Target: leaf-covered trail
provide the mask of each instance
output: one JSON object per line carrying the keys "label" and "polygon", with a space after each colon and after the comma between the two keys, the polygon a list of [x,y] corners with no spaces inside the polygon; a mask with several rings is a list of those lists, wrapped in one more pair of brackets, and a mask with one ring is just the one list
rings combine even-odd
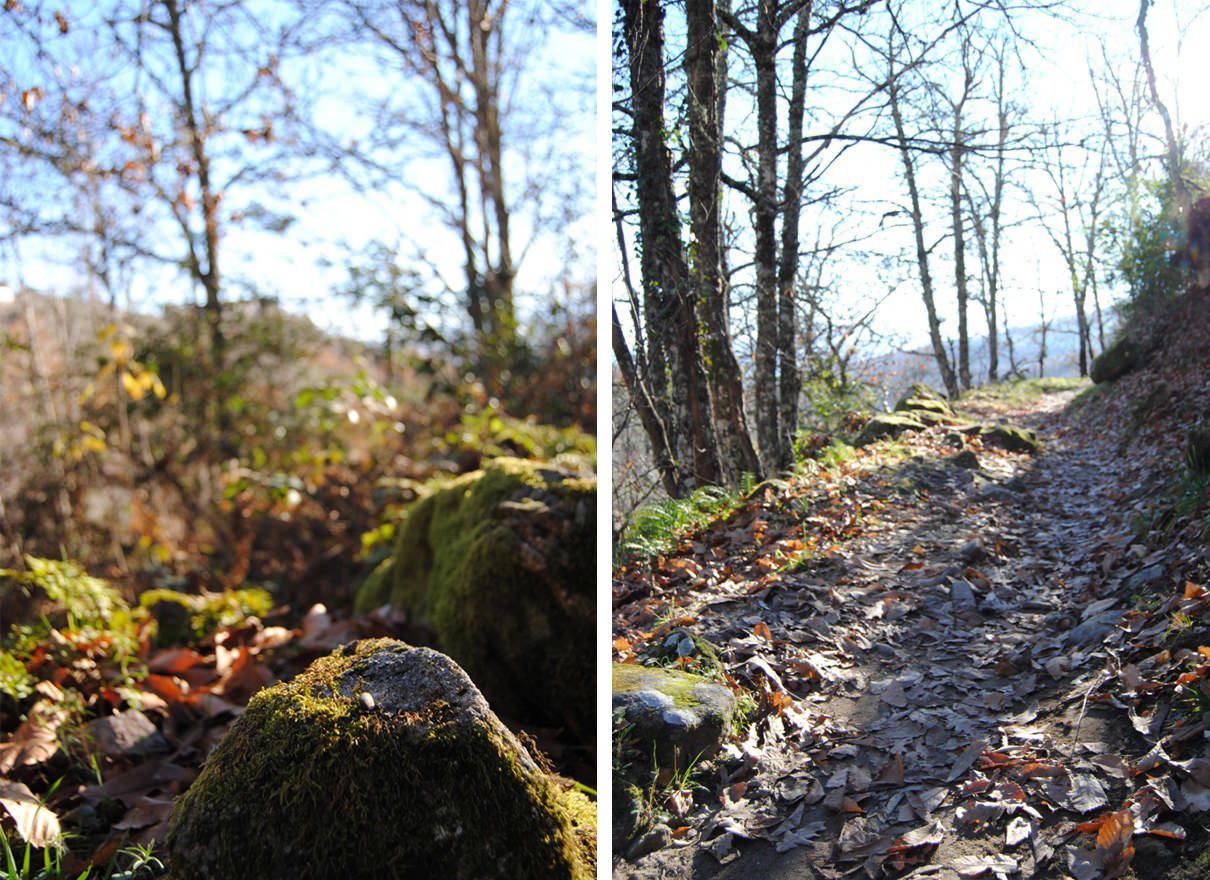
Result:
{"label": "leaf-covered trail", "polygon": [[[994,450],[942,428],[900,439],[896,461],[877,451],[839,469],[765,493],[675,557],[658,562],[648,571],[620,573],[614,649],[622,660],[679,626],[720,645],[729,676],[764,696],[746,741],[728,744],[690,810],[671,798],[671,841],[656,834],[653,853],[613,863],[618,878],[695,877],[1095,877],[1115,874],[1129,859],[1130,833],[1169,830],[1156,820],[1160,809],[1120,813],[1130,773],[1118,710],[1104,708],[1112,650],[1126,598],[1164,575],[1163,564],[1145,557],[1126,521],[1133,466],[1116,448],[1092,436],[1068,437],[1062,409],[1074,394],[1048,395],[1027,410],[996,414],[1038,430],[1048,447],[1036,458]],[[790,570],[762,562],[798,552],[803,558]],[[1100,829],[1075,827],[1096,818]]]}

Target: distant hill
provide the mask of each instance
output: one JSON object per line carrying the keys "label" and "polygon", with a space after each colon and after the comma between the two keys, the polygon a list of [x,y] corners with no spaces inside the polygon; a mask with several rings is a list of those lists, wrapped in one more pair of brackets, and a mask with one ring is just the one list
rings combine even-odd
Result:
{"label": "distant hill", "polygon": [[[1078,338],[1076,317],[1072,315],[1053,319],[1045,335],[1046,356],[1040,363],[1042,348],[1042,333],[1038,325],[1011,328],[1013,358],[1010,363],[1008,347],[1002,336],[999,343],[999,371],[1001,380],[1010,376],[1014,365],[1024,377],[1042,376],[1068,378],[1078,376]],[[871,355],[855,367],[855,376],[882,389],[887,401],[892,401],[913,382],[923,382],[941,389],[943,383],[930,347],[926,345],[915,349]],[[989,355],[986,336],[971,339],[970,354],[972,378],[976,385],[987,382]],[[1105,337],[1108,345],[1117,326],[1116,317],[1106,316]],[[1100,351],[1095,325],[1093,331],[1094,355]]]}

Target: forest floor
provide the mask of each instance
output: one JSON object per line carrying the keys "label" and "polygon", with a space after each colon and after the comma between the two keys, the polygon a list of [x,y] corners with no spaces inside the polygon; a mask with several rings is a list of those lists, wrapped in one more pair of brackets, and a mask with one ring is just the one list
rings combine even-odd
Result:
{"label": "forest floor", "polygon": [[664,780],[651,791],[656,818],[669,829],[659,849],[630,861],[614,856],[615,878],[1054,877],[1210,877],[1190,860],[1209,837],[1210,763],[1206,755],[1210,637],[1203,523],[1195,519],[1156,521],[1157,502],[1171,492],[1182,439],[1157,431],[1150,446],[1126,442],[1132,418],[1157,416],[1134,400],[1107,400],[1101,387],[1021,401],[986,399],[962,407],[980,418],[1034,428],[1046,446],[1037,457],[1000,451],[941,427],[877,444],[830,468],[758,489],[738,510],[681,543],[675,553],[615,572],[614,659],[630,660],[677,627],[718,645],[728,679],[760,699],[751,724],[689,782]]}

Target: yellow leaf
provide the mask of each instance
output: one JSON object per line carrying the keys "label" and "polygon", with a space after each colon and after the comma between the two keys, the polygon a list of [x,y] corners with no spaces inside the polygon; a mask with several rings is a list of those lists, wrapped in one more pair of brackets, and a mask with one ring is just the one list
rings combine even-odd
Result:
{"label": "yellow leaf", "polygon": [[131,399],[137,401],[143,398],[145,391],[141,383],[129,372],[124,371],[120,374],[122,384],[126,392]]}
{"label": "yellow leaf", "polygon": [[120,366],[124,366],[130,359],[133,350],[130,343],[121,339],[115,338],[110,341],[109,346],[111,354],[114,360],[118,362]]}

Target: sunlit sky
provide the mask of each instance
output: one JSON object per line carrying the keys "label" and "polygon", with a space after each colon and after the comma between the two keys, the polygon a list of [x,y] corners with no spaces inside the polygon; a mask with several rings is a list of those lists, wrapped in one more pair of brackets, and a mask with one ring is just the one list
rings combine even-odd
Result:
{"label": "sunlit sky", "polygon": [[[381,315],[330,294],[348,276],[342,265],[348,244],[356,248],[377,240],[398,247],[401,264],[424,265],[457,288],[462,283],[461,248],[456,234],[442,223],[429,200],[450,193],[448,158],[410,153],[395,157],[399,175],[393,184],[376,192],[358,192],[337,174],[321,174],[287,187],[283,196],[259,200],[292,213],[297,219],[284,235],[245,226],[226,226],[221,259],[231,298],[240,295],[244,283],[261,294],[278,296],[289,309],[306,312],[323,328],[364,339],[379,338],[386,322]],[[561,179],[562,186],[582,191],[582,211],[553,232],[533,233],[524,210],[514,212],[513,255],[519,262],[516,283],[519,306],[528,316],[542,312],[555,280],[568,279],[583,286],[595,279],[595,250],[578,245],[569,252],[568,243],[592,238],[593,171],[596,153],[592,81],[595,69],[594,36],[568,30],[557,34],[529,58],[531,85],[522,88],[521,100],[541,101],[548,83],[580,83],[582,88],[561,92],[566,109],[556,130],[543,132],[577,158],[583,181]],[[359,100],[408,88],[396,75],[384,75],[367,58],[348,55],[325,59],[322,69],[311,73],[316,88],[325,95],[316,104],[319,124],[348,138],[364,134],[370,122],[356,110]],[[54,292],[78,290],[83,284],[78,265],[78,245],[25,239],[16,252],[0,247],[0,284]],[[196,301],[200,295],[180,272],[146,265],[131,288],[130,305],[148,311],[160,303]],[[506,169],[506,184],[516,188],[530,172],[543,173],[542,167],[523,169],[516,165]],[[66,5],[84,23],[92,9],[91,2]],[[162,250],[182,253],[183,243],[170,239]]]}
{"label": "sunlit sky", "polygon": [[[808,248],[815,242],[816,229],[825,228],[824,242],[858,239],[861,243],[843,250],[830,264],[824,281],[832,287],[837,310],[852,316],[864,314],[877,300],[885,298],[875,320],[878,347],[926,348],[927,328],[914,263],[907,260],[888,266],[879,255],[914,253],[906,210],[908,201],[899,154],[892,148],[867,143],[850,149],[831,169],[820,185],[853,188],[840,202],[854,213],[827,212],[822,221],[808,210],[803,217],[802,246]],[[1101,65],[1101,41],[1109,58],[1121,60],[1116,73],[1128,79],[1140,53],[1135,24],[1139,5],[1133,0],[1071,0],[1060,17],[1030,12],[1013,13],[1013,22],[1032,45],[1023,50],[1024,68],[1014,74],[1029,84],[1012,98],[1027,105],[1026,121],[1032,125],[1053,119],[1074,120],[1088,131],[1100,125],[1088,67]],[[1210,102],[1204,98],[1204,47],[1210,44],[1210,15],[1193,16],[1194,0],[1157,0],[1148,18],[1152,52],[1161,91],[1181,129],[1196,136],[1210,121]],[[1041,307],[1049,320],[1074,315],[1067,270],[1053,242],[1033,223],[1022,223],[1006,233],[1002,263],[1004,293],[1010,326],[1026,329],[1037,324]],[[935,199],[926,208],[928,244],[935,245],[931,262],[944,336],[956,335],[951,242],[948,236],[948,205]],[[1042,179],[1019,170],[1009,175],[1005,222],[1018,223],[1033,210],[1025,193],[1045,197]],[[747,199],[724,189],[724,213],[741,233],[731,265],[747,264],[752,250]],[[755,115],[751,100],[737,89],[728,96],[728,133],[738,141],[755,143]],[[741,361],[751,348],[753,331],[751,307],[734,309],[734,328]],[[918,163],[923,188],[944,193],[948,186],[941,163],[932,158]],[[836,38],[819,60],[837,70],[851,64],[848,44]],[[983,310],[972,302],[969,313],[973,336],[983,333]],[[737,297],[749,296],[750,273],[740,272],[735,277]],[[977,254],[972,236],[967,245],[968,273],[977,272]],[[680,23],[675,16],[669,19],[670,40],[680,43]],[[1156,139],[1143,146],[1150,155],[1158,155],[1163,145]],[[727,166],[733,175],[745,176],[733,155]],[[1158,116],[1150,116],[1151,133],[1161,132]],[[836,96],[836,108],[852,97]],[[1116,293],[1102,284],[1102,297]],[[783,129],[786,109],[779,105]],[[882,216],[900,210],[893,219]],[[625,295],[615,286],[617,299]],[[981,72],[990,81],[991,70]]]}
{"label": "sunlit sky", "polygon": [[[1037,50],[1026,57],[1037,65],[1028,72],[1034,84],[1026,96],[1034,120],[1080,118],[1095,127],[1097,107],[1089,75],[1089,63],[1100,64],[1099,39],[1104,39],[1110,58],[1122,59],[1117,74],[1128,78],[1140,51],[1135,25],[1139,4],[1127,0],[1091,1],[1077,4],[1080,14],[1075,22],[1060,20],[1026,33],[1037,42]],[[1204,97],[1205,55],[1198,48],[1210,45],[1210,14],[1190,21],[1189,12],[1174,14],[1193,7],[1193,3],[1158,0],[1147,19],[1160,94],[1168,102],[1177,127],[1204,136],[1210,119],[1210,102]],[[1030,224],[1010,234],[1004,267],[1006,303],[1012,326],[1033,326],[1039,321],[1039,292],[1044,296],[1048,317],[1074,315],[1066,269],[1052,241]],[[915,276],[910,276],[880,311],[880,329],[887,334],[907,337],[910,345],[924,345],[927,334]],[[854,174],[867,181],[872,177],[904,190],[898,158],[888,150],[864,152]],[[943,295],[942,314],[953,321],[952,295]],[[982,313],[977,306],[971,314],[972,327],[982,327]],[[1040,180],[1009,180],[1023,187],[1042,186]],[[943,276],[939,281],[947,294],[952,290],[952,282]],[[950,248],[948,241],[938,249],[940,257],[948,257]],[[907,197],[897,192],[891,199],[902,206]],[[1163,148],[1157,140],[1150,143],[1152,156]],[[1158,117],[1151,115],[1155,133],[1161,131]],[[873,173],[870,162],[881,162],[881,172]],[[968,245],[968,267],[974,255],[972,241]],[[945,233],[942,225],[933,226],[936,236]],[[1018,18],[1028,28],[1028,16]]]}
{"label": "sunlit sky", "polygon": [[[1036,121],[1071,118],[1084,120],[1089,127],[1097,126],[1097,106],[1088,69],[1101,63],[1100,40],[1106,44],[1108,57],[1122,59],[1116,73],[1127,78],[1140,53],[1135,24],[1138,3],[1119,1],[1108,3],[1092,1],[1076,4],[1077,15],[1035,26],[1044,19],[1021,14],[1018,18],[1037,47],[1025,57],[1035,65],[1027,71],[1032,83],[1023,99],[1030,102],[1029,115]],[[1043,301],[1049,318],[1074,314],[1066,268],[1052,241],[1032,223],[1007,234],[1004,268],[1005,302],[1011,326],[1024,327],[1037,325]],[[1210,41],[1210,23],[1205,15],[1190,28],[1174,14],[1176,8],[1192,4],[1160,1],[1149,15],[1148,24],[1160,91],[1181,127],[1194,130],[1210,121],[1210,102],[1198,99],[1197,62],[1205,63],[1196,50]],[[879,329],[890,337],[905,337],[911,347],[925,344],[927,335],[916,276],[910,275],[879,311]],[[869,181],[872,161],[880,161],[885,171],[876,177],[904,190],[898,157],[887,151],[866,151],[856,174]],[[942,274],[940,310],[952,334],[956,309],[952,301],[952,281]],[[948,241],[939,248],[936,269],[953,271],[947,262],[950,249]],[[1046,186],[1039,178],[1025,180],[1018,175],[1009,182],[1023,188]],[[975,332],[981,332],[983,317],[977,305],[969,315]],[[1017,211],[1031,210],[1016,193]],[[907,201],[899,192],[891,200],[899,207]],[[968,266],[972,265],[973,242],[968,242]],[[934,224],[934,235],[944,234],[944,227]],[[1158,153],[1161,145],[1153,140],[1151,148]],[[1158,133],[1158,117],[1151,119]]]}

